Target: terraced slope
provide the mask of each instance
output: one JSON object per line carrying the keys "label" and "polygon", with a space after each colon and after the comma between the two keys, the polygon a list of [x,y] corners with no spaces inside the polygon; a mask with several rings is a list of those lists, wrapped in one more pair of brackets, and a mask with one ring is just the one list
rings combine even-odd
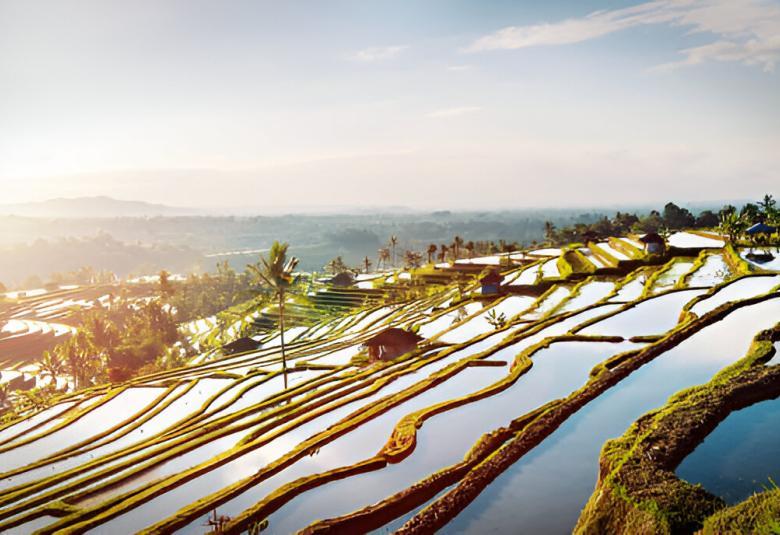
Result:
{"label": "terraced slope", "polygon": [[[437,286],[428,297],[386,305],[378,304],[308,327],[299,327],[289,339],[289,389],[284,389],[277,333],[268,336],[260,350],[221,358],[203,358],[186,367],[65,396],[59,403],[0,429],[0,532],[96,533],[240,532],[262,528],[271,533],[307,532],[426,531],[441,529],[478,533],[486,530],[538,532],[572,530],[596,483],[599,450],[606,440],[622,434],[632,422],[679,390],[707,381],[719,370],[741,358],[756,332],[772,327],[780,316],[780,275],[719,270],[714,251],[695,252],[660,265],[618,267],[632,256],[630,245],[612,242],[602,251],[567,251],[516,270],[504,280],[504,294],[483,297],[476,287]],[[389,326],[415,330],[425,338],[417,349],[390,361],[369,362],[360,344]]]}

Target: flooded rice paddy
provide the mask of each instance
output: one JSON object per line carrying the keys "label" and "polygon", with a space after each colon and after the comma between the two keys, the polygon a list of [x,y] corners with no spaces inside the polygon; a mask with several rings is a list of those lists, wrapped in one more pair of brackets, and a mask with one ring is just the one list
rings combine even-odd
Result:
{"label": "flooded rice paddy", "polygon": [[[587,387],[600,366],[615,356],[657,343],[630,337],[662,336],[724,304],[764,294],[780,286],[780,275],[749,276],[726,284],[732,275],[720,255],[711,254],[696,266],[688,259],[674,263],[655,278],[650,270],[612,277],[548,283],[534,295],[480,296],[477,292],[456,298],[452,288],[441,287],[441,295],[377,307],[288,332],[288,387],[285,391],[278,332],[264,336],[261,349],[242,355],[203,358],[167,375],[140,377],[127,387],[82,393],[0,430],[0,531],[22,533],[37,529],[125,533],[140,531],[202,533],[213,510],[232,521],[268,519],[267,533],[293,533],[321,520],[340,521],[379,503],[389,503],[420,482],[430,486],[433,473],[452,471],[486,435],[497,436],[517,419]],[[770,299],[734,310],[643,365],[585,405],[498,477],[445,527],[448,533],[514,532],[555,533],[570,531],[595,485],[599,450],[606,440],[621,435],[634,420],[681,389],[707,381],[714,374],[743,355],[756,331],[774,326],[780,316],[780,299]],[[773,473],[762,473],[778,437],[759,431],[780,415],[777,400],[756,405],[730,415],[682,464],[677,473],[734,502],[742,499]],[[423,338],[419,350],[389,361],[365,362],[362,341],[389,327],[413,329]],[[461,475],[427,495],[413,495],[404,508],[378,507],[373,529],[379,534],[396,529],[455,486]],[[544,261],[516,271],[503,285],[523,288],[559,276],[557,251],[543,250]],[[193,336],[209,336],[209,322],[193,323]],[[738,450],[725,446],[735,432],[745,437]],[[751,463],[731,463],[751,452],[757,458]],[[703,248],[698,236],[676,238]],[[609,247],[606,252],[623,261],[627,256]],[[722,464],[734,465],[734,471],[712,469]],[[681,314],[688,304],[695,316]]]}

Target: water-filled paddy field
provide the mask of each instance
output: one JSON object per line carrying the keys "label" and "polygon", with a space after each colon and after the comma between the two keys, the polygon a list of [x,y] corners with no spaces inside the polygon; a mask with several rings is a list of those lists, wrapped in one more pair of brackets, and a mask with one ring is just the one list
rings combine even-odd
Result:
{"label": "water-filled paddy field", "polygon": [[[522,438],[529,422],[592,388],[594,383],[627,365],[631,370],[576,408],[447,520],[445,532],[512,532],[557,533],[571,530],[595,486],[601,446],[680,390],[703,382],[743,356],[755,334],[780,321],[779,274],[748,274],[740,278],[719,254],[709,252],[661,266],[641,266],[634,272],[561,281],[555,251],[544,251],[545,259],[518,270],[504,281],[510,295],[488,296],[442,286],[438,295],[361,310],[289,333],[288,371],[282,369],[279,332],[264,335],[262,348],[245,354],[197,359],[184,368],[134,379],[131,383],[66,396],[60,403],[0,428],[0,531],[26,533],[34,530],[115,533],[140,531],[202,533],[213,511],[224,517],[227,530],[239,532],[265,520],[267,533],[291,533],[314,525],[342,532],[410,530],[457,493],[464,478],[479,471],[483,459]],[[677,474],[735,503],[779,472],[769,470],[777,437],[766,428],[780,429],[778,401],[767,401],[731,414],[680,466]],[[422,338],[417,349],[388,360],[368,361],[362,343],[391,326],[413,330]],[[713,240],[678,235],[679,247],[711,247]],[[208,336],[209,324],[202,321],[192,335]],[[628,257],[611,247],[605,250],[622,261]],[[737,433],[742,438],[736,447],[728,441]]]}

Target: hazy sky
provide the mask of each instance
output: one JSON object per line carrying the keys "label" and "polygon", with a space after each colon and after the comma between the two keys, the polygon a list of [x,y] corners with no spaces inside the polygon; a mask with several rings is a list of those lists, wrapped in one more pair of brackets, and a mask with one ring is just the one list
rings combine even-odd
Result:
{"label": "hazy sky", "polygon": [[379,205],[467,208],[512,207],[755,197],[780,185],[780,0],[660,0],[648,2],[433,0],[278,1],[194,0],[0,0],[0,204],[58,196],[105,195],[188,206]]}

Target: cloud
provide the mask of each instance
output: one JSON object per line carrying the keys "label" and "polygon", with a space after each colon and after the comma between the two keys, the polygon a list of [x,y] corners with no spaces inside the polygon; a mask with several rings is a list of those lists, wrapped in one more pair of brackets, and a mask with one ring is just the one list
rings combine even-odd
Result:
{"label": "cloud", "polygon": [[463,115],[479,111],[483,108],[475,106],[466,106],[464,107],[457,107],[449,108],[438,110],[427,114],[426,117],[433,118],[443,118],[454,117]]}
{"label": "cloud", "polygon": [[351,56],[351,59],[361,62],[373,62],[392,59],[398,56],[400,53],[409,48],[409,45],[392,45],[394,46],[376,47],[371,47],[358,51]]}
{"label": "cloud", "polygon": [[736,62],[759,66],[766,71],[772,71],[780,57],[780,4],[773,0],[656,0],[621,9],[597,11],[580,18],[571,18],[559,22],[522,26],[510,26],[476,39],[465,51],[472,52],[580,43],[626,29],[655,24],[687,28],[689,34],[708,34],[714,36],[714,42],[680,51],[683,56],[681,60],[658,66],[659,71],[711,61]]}

